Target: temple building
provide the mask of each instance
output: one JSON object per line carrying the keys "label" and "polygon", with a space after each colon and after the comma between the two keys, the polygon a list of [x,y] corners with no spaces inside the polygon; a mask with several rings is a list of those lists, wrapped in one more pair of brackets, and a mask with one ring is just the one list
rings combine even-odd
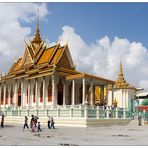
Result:
{"label": "temple building", "polygon": [[[105,95],[106,97],[104,98],[104,86],[107,93],[108,85],[113,86],[115,84],[115,89],[116,93],[114,95],[116,99],[121,99],[117,104],[122,107],[126,106],[128,102],[122,100],[123,95],[127,95],[127,98],[131,98],[133,93],[136,90],[133,88],[129,88],[124,79],[122,73],[120,73],[117,81],[115,82],[111,80],[104,78],[84,73],[77,71],[71,56],[69,49],[68,44],[62,46],[58,42],[55,46],[47,47],[45,43],[42,39],[40,35],[39,25],[37,20],[35,35],[33,39],[25,43],[24,53],[12,66],[9,70],[7,74],[1,77],[0,84],[0,107],[5,109],[10,106],[22,108],[35,108],[33,109],[47,108],[50,106],[63,105],[67,105],[88,104],[92,105],[96,104],[95,88],[97,85],[101,89],[100,96],[103,104],[112,103],[108,99],[108,94]],[[111,99],[113,100],[113,88],[110,95],[109,93]],[[116,89],[121,88],[120,91]]]}
{"label": "temple building", "polygon": [[110,87],[108,97],[109,98],[108,101],[108,105],[114,105],[116,107],[124,108],[128,110],[132,110],[134,106],[132,105],[134,105],[134,101],[133,101],[136,97],[136,95],[137,89],[133,86],[127,83],[125,79],[124,79],[122,67],[122,65],[120,62],[120,68],[118,76],[118,78],[115,82],[114,87],[114,91],[112,91],[112,87]]}

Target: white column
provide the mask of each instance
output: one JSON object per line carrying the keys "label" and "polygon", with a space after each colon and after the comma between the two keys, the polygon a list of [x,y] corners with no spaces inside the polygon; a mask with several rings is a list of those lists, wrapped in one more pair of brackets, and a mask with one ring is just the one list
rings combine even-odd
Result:
{"label": "white column", "polygon": [[93,93],[94,95],[93,88],[93,81],[91,81],[91,95],[90,100],[91,98],[90,104],[93,105],[93,96],[94,98]]}
{"label": "white column", "polygon": [[106,112],[106,118],[109,119],[109,109],[107,105]]}
{"label": "white column", "polygon": [[43,103],[45,107],[47,103],[45,95],[46,89],[45,91],[46,87],[46,82],[44,77],[43,80]]}
{"label": "white column", "polygon": [[64,80],[63,85],[63,105],[66,105],[66,82]]}
{"label": "white column", "polygon": [[123,89],[121,89],[122,95],[122,108],[124,108],[123,103],[124,98],[123,95]]}
{"label": "white column", "polygon": [[4,82],[4,94],[3,98],[4,96],[3,107],[5,107],[6,103],[6,84]]}
{"label": "white column", "polygon": [[33,86],[34,88],[33,80],[30,80],[30,106],[33,106]]}
{"label": "white column", "polygon": [[8,89],[8,107],[10,104],[10,98],[11,88],[9,84]]}
{"label": "white column", "polygon": [[30,79],[28,82],[28,104],[30,107]]}
{"label": "white column", "polygon": [[24,93],[24,82],[22,78],[21,83],[21,106],[24,106],[23,99],[24,101],[23,91]]}
{"label": "white column", "polygon": [[87,119],[88,117],[88,110],[87,106],[85,106],[84,111],[84,118]]}
{"label": "white column", "polygon": [[38,90],[38,79],[35,79],[35,97],[36,107],[38,108],[39,107],[39,103]]}
{"label": "white column", "polygon": [[124,107],[123,112],[123,117],[125,120],[126,116],[126,109]]}
{"label": "white column", "polygon": [[99,106],[97,106],[96,111],[96,118],[99,119],[100,117],[100,111]]}
{"label": "white column", "polygon": [[109,84],[106,84],[106,98],[107,106],[109,105],[108,94],[109,96],[108,85]]}
{"label": "white column", "polygon": [[114,97],[114,87],[112,83],[112,103],[113,105]]}
{"label": "white column", "polygon": [[[126,110],[126,105],[127,93],[127,89],[125,89],[125,96],[124,100],[125,98],[124,103],[124,107]],[[131,98],[130,99],[131,101]]]}
{"label": "white column", "polygon": [[75,103],[75,80],[72,80],[72,105],[76,104]]}
{"label": "white column", "polygon": [[26,90],[27,86],[25,85],[27,85],[24,80],[23,89],[24,87],[23,92],[23,106],[26,106],[26,101],[27,99],[26,94],[27,88]]}
{"label": "white column", "polygon": [[116,119],[118,119],[118,108],[116,108]]}
{"label": "white column", "polygon": [[15,82],[14,86],[15,84],[14,89],[13,101],[15,105],[16,107],[17,105],[17,80],[15,80]]}
{"label": "white column", "polygon": [[53,105],[57,105],[57,85],[55,81],[55,75],[52,75],[52,103]]}
{"label": "white column", "polygon": [[82,88],[83,93],[81,94],[83,94],[82,99],[82,104],[85,104],[85,78],[83,78],[83,90]]}

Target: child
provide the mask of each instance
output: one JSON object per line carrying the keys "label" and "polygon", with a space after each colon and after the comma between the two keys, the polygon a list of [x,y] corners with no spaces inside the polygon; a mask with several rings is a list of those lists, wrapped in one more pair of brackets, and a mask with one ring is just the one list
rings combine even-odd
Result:
{"label": "child", "polygon": [[35,132],[35,124],[33,120],[32,125],[32,131],[30,132]]}
{"label": "child", "polygon": [[55,129],[54,123],[55,124],[53,117],[51,117],[51,130],[52,128]]}
{"label": "child", "polygon": [[41,128],[40,122],[38,122],[38,132],[41,131],[42,131]]}

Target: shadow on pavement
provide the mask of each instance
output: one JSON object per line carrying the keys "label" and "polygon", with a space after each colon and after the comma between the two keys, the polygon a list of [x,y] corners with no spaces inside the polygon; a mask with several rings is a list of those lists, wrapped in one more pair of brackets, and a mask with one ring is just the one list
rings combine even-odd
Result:
{"label": "shadow on pavement", "polygon": [[11,125],[4,125],[4,128],[10,128],[15,127],[17,126]]}

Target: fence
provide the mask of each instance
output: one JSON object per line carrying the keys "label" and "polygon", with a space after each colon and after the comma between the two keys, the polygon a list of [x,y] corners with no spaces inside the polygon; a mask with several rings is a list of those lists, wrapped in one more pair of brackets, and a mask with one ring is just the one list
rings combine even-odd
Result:
{"label": "fence", "polygon": [[108,119],[112,118],[116,119],[123,118],[129,118],[131,117],[131,113],[122,108],[113,108],[107,107],[107,108],[100,106],[96,107],[92,106],[80,106],[76,105],[78,106],[52,106],[44,108],[45,109],[41,108],[37,109],[33,108],[24,108],[26,107],[21,108],[9,109],[10,108],[4,109],[0,109],[1,113],[7,116],[23,116],[27,115],[28,116],[35,115],[39,117],[45,117],[50,116],[62,118],[87,118],[104,119]]}

